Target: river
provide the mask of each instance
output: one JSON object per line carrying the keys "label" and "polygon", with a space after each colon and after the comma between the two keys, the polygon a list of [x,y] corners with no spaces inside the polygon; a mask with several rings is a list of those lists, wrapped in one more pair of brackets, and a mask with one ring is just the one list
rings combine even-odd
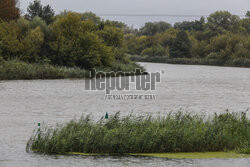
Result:
{"label": "river", "polygon": [[[170,111],[174,112],[180,110],[210,115],[215,112],[236,111],[245,111],[250,110],[250,68],[218,67],[212,66],[174,65],[154,63],[140,63],[146,68],[148,72],[154,72],[164,70],[164,74],[161,75],[161,83],[157,83],[155,91],[141,92],[133,90],[124,92],[127,94],[154,94],[157,99],[119,100],[104,100],[105,91],[85,91],[85,80],[38,80],[0,81],[0,167],[9,167],[58,166],[62,167],[73,166],[176,166],[233,166],[249,166],[250,162],[250,158],[242,159],[206,159],[200,160],[196,159],[182,160],[158,158],[152,158],[104,156],[91,157],[75,156],[44,155],[33,153],[27,153],[25,149],[27,141],[36,127],[38,122],[54,125],[57,123],[64,123],[74,118],[78,118],[82,115],[90,114],[96,120],[105,115],[106,111],[110,114],[120,111],[121,115],[126,115],[132,113],[139,115],[151,114],[154,115],[163,115]],[[250,117],[250,111],[246,114]]]}

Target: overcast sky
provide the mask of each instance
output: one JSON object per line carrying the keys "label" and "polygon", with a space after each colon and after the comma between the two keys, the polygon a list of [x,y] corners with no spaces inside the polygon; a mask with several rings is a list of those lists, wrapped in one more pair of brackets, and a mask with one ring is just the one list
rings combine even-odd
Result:
{"label": "overcast sky", "polygon": [[[47,4],[51,5],[54,10],[58,13],[64,10],[69,10],[78,12],[82,12],[91,11],[97,14],[159,14],[182,15],[208,15],[215,11],[220,10],[227,10],[233,14],[241,15],[245,14],[247,10],[250,10],[250,0],[149,0],[87,0],[41,0],[42,4],[46,5]],[[186,20],[193,20],[199,18],[191,17],[180,18],[172,17],[122,17],[106,16],[101,18],[123,21],[131,26],[137,27],[142,26],[145,22],[150,21],[165,21],[173,24],[174,22]],[[20,6],[25,14],[29,2],[31,2],[34,0],[20,0]]]}

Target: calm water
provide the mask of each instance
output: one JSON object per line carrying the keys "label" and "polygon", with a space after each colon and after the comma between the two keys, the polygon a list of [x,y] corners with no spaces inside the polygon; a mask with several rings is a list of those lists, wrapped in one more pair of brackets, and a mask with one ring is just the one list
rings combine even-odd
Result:
{"label": "calm water", "polygon": [[[104,92],[88,91],[84,91],[84,80],[44,80],[22,81],[0,81],[0,167],[11,167],[22,166],[26,167],[41,166],[58,166],[62,167],[71,166],[168,166],[233,166],[250,166],[250,159],[225,159],[185,160],[173,160],[157,158],[117,157],[93,157],[71,156],[50,156],[31,153],[26,153],[25,148],[28,139],[36,126],[37,122],[44,122],[52,125],[65,122],[73,118],[79,117],[83,114],[90,114],[97,120],[107,112],[110,114],[121,111],[122,116],[131,113],[142,115],[150,113],[154,115],[164,114],[170,111],[176,111],[180,109],[209,115],[215,112],[223,112],[227,109],[231,111],[246,111],[250,106],[250,69],[244,68],[238,68],[203,66],[157,64],[154,63],[142,63],[150,73],[165,69],[165,73],[162,77],[162,82],[157,85],[157,90],[153,92],[140,92],[130,91],[125,94],[155,93],[157,100],[104,100]],[[250,110],[247,115],[250,116]]]}

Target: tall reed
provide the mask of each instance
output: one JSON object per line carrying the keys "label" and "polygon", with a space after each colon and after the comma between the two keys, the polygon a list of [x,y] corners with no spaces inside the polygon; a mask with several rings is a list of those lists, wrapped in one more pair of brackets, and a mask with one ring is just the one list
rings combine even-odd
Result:
{"label": "tall reed", "polygon": [[246,117],[246,113],[233,113],[215,114],[209,118],[198,115],[193,115],[189,113],[178,112],[176,113],[171,113],[163,117],[154,118],[150,116],[139,116],[137,117],[132,115],[120,118],[119,112],[107,120],[102,119],[96,123],[92,121],[89,116],[80,118],[79,120],[73,120],[64,125],[58,126],[55,128],[48,128],[45,132],[41,134],[39,138],[35,135],[31,137],[27,145],[31,149],[39,152],[48,153],[63,153],[70,152],[93,153],[116,153],[120,154],[129,153],[151,153],[174,152],[195,152],[232,150],[242,148],[249,148],[250,144],[250,120]]}

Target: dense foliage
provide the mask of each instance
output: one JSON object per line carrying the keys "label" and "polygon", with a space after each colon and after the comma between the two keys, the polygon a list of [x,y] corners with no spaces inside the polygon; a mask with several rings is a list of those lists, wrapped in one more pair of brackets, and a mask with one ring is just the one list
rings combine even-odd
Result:
{"label": "dense foliage", "polygon": [[86,77],[88,73],[87,74],[85,70],[78,68],[58,67],[47,64],[33,64],[22,62],[15,60],[11,60],[13,61],[6,61],[2,63],[0,63],[0,80],[7,80],[28,79],[52,79],[73,78],[82,78]]}
{"label": "dense foliage", "polygon": [[77,13],[65,11],[55,16],[54,10],[49,5],[43,6],[39,0],[35,0],[29,4],[27,11],[28,13],[20,17],[20,13],[17,0],[2,0],[0,4],[0,63],[6,61],[10,62],[14,60],[13,65],[18,61],[34,64],[46,64],[54,66],[77,68],[88,70],[92,68],[116,70],[128,70],[132,71],[139,66],[131,62],[130,59],[138,61],[163,62],[172,63],[199,64],[241,66],[250,67],[250,12],[247,12],[246,17],[242,19],[225,11],[218,11],[212,14],[206,19],[202,17],[200,20],[177,23],[173,26],[169,23],[163,22],[146,23],[145,26],[138,30],[129,27],[123,23],[117,21],[103,20],[91,12],[85,13]]}
{"label": "dense foliage", "polygon": [[18,2],[20,1],[16,0],[1,0],[0,3],[0,19],[4,20],[5,21],[15,20],[19,18],[20,16],[20,9],[18,7]]}
{"label": "dense foliage", "polygon": [[[102,20],[93,13],[77,13],[65,11],[55,17],[53,9],[49,5],[43,6],[39,0],[36,0],[28,6],[28,12],[24,17],[16,18],[9,17],[9,19],[5,19],[5,16],[0,16],[3,20],[0,20],[0,63],[4,61],[14,61],[10,64],[18,64],[17,61],[26,62],[21,64],[29,63],[34,64],[46,64],[63,67],[78,68],[88,70],[92,68],[116,70],[126,70],[133,71],[137,68],[141,68],[139,66],[131,62],[127,54],[125,54],[126,50],[124,42],[124,31],[129,31],[126,25],[122,23],[108,20],[106,21]],[[0,5],[0,14],[2,8],[6,6]],[[12,4],[13,8],[16,9],[16,4]]]}
{"label": "dense foliage", "polygon": [[143,117],[128,116],[123,118],[120,118],[118,113],[107,120],[102,119],[96,123],[92,122],[89,117],[83,117],[79,120],[73,120],[66,124],[55,128],[44,128],[45,131],[32,137],[26,147],[36,151],[46,153],[65,153],[70,152],[93,153],[117,153],[121,154],[128,153],[150,153],[173,152],[188,152],[211,151],[221,151],[238,149],[239,150],[248,150],[250,143],[250,120],[246,118],[246,113],[233,113],[215,114],[209,118],[198,115],[192,115],[188,113],[178,112],[174,114],[171,113],[164,117],[152,118],[151,116]]}
{"label": "dense foliage", "polygon": [[[192,21],[187,21],[176,23],[173,27],[169,26],[164,29],[156,28],[151,27],[161,27],[162,22],[148,23],[136,33],[132,34],[126,34],[125,38],[129,54],[133,55],[132,60],[143,61],[176,63],[197,64],[226,65],[235,66],[241,66],[250,67],[250,21],[249,10],[245,17],[241,19],[237,16],[225,11],[218,11],[208,16],[207,21],[202,16],[200,20]],[[195,60],[199,59],[199,61]],[[144,33],[149,32],[151,33]]]}

